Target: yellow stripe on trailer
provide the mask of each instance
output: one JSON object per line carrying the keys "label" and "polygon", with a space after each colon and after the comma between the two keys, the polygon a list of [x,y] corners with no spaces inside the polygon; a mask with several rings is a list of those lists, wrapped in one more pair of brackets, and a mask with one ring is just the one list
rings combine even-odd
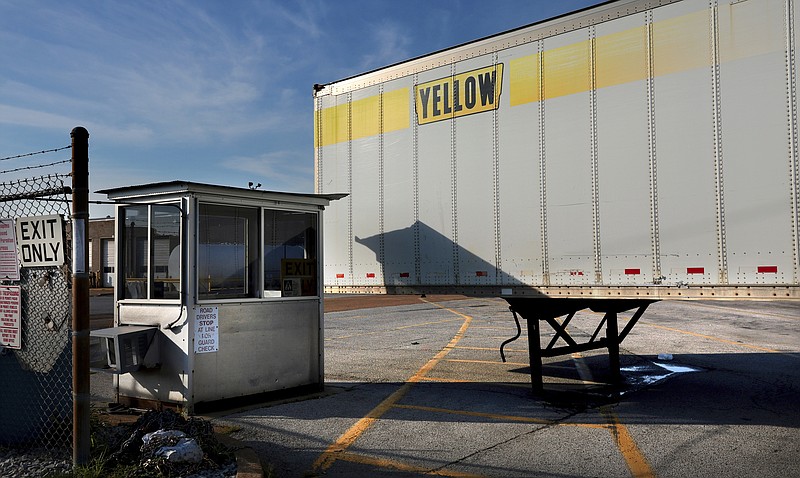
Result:
{"label": "yellow stripe on trailer", "polygon": [[[381,133],[381,99],[379,94],[369,97],[330,107],[317,111],[315,117],[315,147],[325,146],[376,135]],[[409,111],[410,99],[410,88],[401,88],[383,93],[383,133],[409,128],[410,123],[410,115]],[[320,131],[320,120],[322,126]]]}
{"label": "yellow stripe on trailer", "polygon": [[[548,50],[508,60],[508,98],[511,107],[589,91],[592,87],[592,63],[594,67],[595,88],[599,89],[648,79],[648,40],[652,55],[652,72],[655,77],[712,66],[710,47],[711,10],[703,9],[698,11]],[[413,107],[420,125],[473,113],[499,108],[503,63],[416,85],[411,99],[411,88],[401,88],[383,93],[383,119],[381,123],[380,94],[318,110],[315,115],[315,147],[321,147],[380,134],[382,124],[384,133],[409,128]],[[725,63],[781,51],[784,47],[782,25],[776,24],[764,31],[763,25],[783,17],[758,6],[739,3],[719,10],[720,23],[738,21],[739,30],[763,32],[738,38],[730,28],[722,27],[719,32],[720,62]],[[491,84],[493,90],[472,108],[465,108],[466,97],[474,92],[464,89],[468,79],[489,79],[488,75],[496,74],[496,81],[483,81],[484,86]],[[544,78],[544,89],[539,83]]]}

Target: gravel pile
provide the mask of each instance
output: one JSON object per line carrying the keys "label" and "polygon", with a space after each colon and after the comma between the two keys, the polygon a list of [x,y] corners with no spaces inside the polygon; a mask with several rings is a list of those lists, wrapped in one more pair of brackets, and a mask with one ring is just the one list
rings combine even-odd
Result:
{"label": "gravel pile", "polygon": [[[25,453],[7,449],[0,449],[0,477],[29,478],[60,478],[70,476],[72,468],[72,457],[57,456],[48,450],[32,450]],[[185,478],[235,478],[237,474],[237,463],[233,462],[217,470],[201,470]]]}
{"label": "gravel pile", "polygon": [[[105,462],[112,467],[117,464],[136,465],[136,471],[131,475],[139,478],[165,476],[181,476],[187,478],[235,478],[237,474],[237,467],[233,451],[217,441],[210,423],[198,418],[185,418],[168,410],[161,412],[151,411],[140,417],[135,423],[126,425],[106,426],[93,430],[93,438],[103,443],[101,454],[111,458]],[[72,457],[70,451],[55,452],[50,450],[38,449],[24,451],[0,448],[0,477],[31,478],[65,478],[72,475]],[[143,435],[158,430],[179,430],[190,436],[200,444],[203,452],[203,460],[199,463],[173,463],[163,458],[153,456],[153,451],[144,446],[142,440]]]}
{"label": "gravel pile", "polygon": [[72,460],[71,456],[59,456],[50,451],[44,450],[31,450],[23,453],[15,450],[0,448],[0,476],[5,477],[32,478],[42,478],[66,476],[72,470]]}

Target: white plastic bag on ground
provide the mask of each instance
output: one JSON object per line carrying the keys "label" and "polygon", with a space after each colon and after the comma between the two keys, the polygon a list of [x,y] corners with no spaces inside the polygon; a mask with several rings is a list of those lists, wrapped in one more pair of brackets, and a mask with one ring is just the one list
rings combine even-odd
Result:
{"label": "white plastic bag on ground", "polygon": [[164,456],[169,462],[176,463],[199,463],[203,457],[203,450],[193,438],[186,437],[185,433],[178,430],[160,430],[145,435],[141,438],[145,447],[156,448],[152,456]]}
{"label": "white plastic bag on ground", "polygon": [[199,463],[203,458],[203,451],[193,438],[181,438],[175,446],[167,446],[159,448],[156,452],[154,456],[164,456],[169,462],[176,463]]}

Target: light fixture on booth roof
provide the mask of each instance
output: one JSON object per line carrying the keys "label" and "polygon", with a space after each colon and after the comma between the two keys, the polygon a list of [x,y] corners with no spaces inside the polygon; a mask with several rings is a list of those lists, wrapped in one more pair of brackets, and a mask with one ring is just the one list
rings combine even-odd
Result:
{"label": "light fixture on booth roof", "polygon": [[248,184],[249,188],[253,190],[258,189],[260,186],[261,188],[261,183],[254,184],[251,180]]}

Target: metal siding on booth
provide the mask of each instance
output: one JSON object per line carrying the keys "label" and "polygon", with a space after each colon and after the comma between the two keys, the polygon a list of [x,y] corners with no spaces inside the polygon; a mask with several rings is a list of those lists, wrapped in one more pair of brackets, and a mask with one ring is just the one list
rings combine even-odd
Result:
{"label": "metal siding on booth", "polygon": [[384,187],[383,217],[385,262],[384,263],[384,279],[387,285],[411,285],[416,283],[414,258],[415,180],[413,159],[413,130],[410,123],[413,112],[413,86],[411,77],[407,77],[397,80],[384,83],[384,116],[388,117],[404,113],[405,127],[384,133],[383,141]]}
{"label": "metal siding on booth", "polygon": [[503,284],[536,285],[542,283],[542,237],[541,230],[539,138],[539,59],[537,43],[531,43],[500,52],[499,61],[506,65],[501,106],[498,112],[501,129],[499,137],[500,161],[499,167],[500,237],[502,248]]}
{"label": "metal siding on booth", "polygon": [[166,328],[167,325],[180,319],[180,324],[188,324],[192,320],[187,315],[187,309],[177,305],[133,304],[118,302],[119,312],[118,325],[141,325],[156,326],[160,329],[157,340],[158,356],[160,367],[152,369],[143,368],[135,372],[117,375],[120,396],[183,404],[192,400],[189,394],[189,375],[190,369],[187,348],[191,350],[189,332],[190,326]]}
{"label": "metal siding on booth", "polygon": [[[494,173],[495,109],[454,119],[456,175],[456,200],[457,204],[456,221],[459,285],[492,285],[498,282],[495,254],[494,189]],[[493,66],[493,56],[485,56],[457,63],[455,74],[459,74]],[[502,67],[498,66],[494,73],[498,79],[502,74]],[[478,92],[477,103],[482,103],[484,92]]]}
{"label": "metal siding on booth", "polygon": [[709,284],[718,282],[715,198],[713,124],[711,93],[711,59],[709,29],[710,22],[707,2],[696,0],[665,6],[653,10],[653,46],[655,131],[658,195],[658,211],[662,273],[669,283]]}
{"label": "metal siding on booth", "polygon": [[[419,179],[420,276],[420,283],[428,285],[455,285],[453,254],[454,243],[452,214],[453,210],[453,199],[451,161],[451,120],[443,120],[418,126]],[[450,66],[430,70],[418,75],[418,84],[452,75]]]}
{"label": "metal siding on booth", "polygon": [[598,167],[600,244],[603,284],[647,284],[653,281],[653,271],[650,211],[650,178],[648,128],[648,57],[646,19],[644,13],[602,23],[596,27],[595,54],[597,144]]}
{"label": "metal siding on booth", "polygon": [[363,134],[366,128],[379,125],[379,87],[376,86],[353,91],[351,108],[353,140],[351,141],[352,151],[352,187],[351,191],[353,248],[352,264],[353,270],[353,285],[383,285],[383,275],[379,255],[380,215],[378,199],[383,179],[380,174],[380,136],[376,134]]}
{"label": "metal siding on booth", "polygon": [[724,117],[722,133],[726,235],[730,283],[742,284],[789,283],[793,277],[790,178],[788,172],[789,114],[787,107],[787,75],[786,71],[784,2],[779,0],[751,0],[719,8],[719,40],[721,64],[721,101]]}
{"label": "metal siding on booth", "polygon": [[551,285],[576,285],[594,282],[594,258],[592,204],[591,128],[592,120],[590,109],[589,38],[587,30],[580,30],[544,39],[544,84],[545,104],[544,125],[547,205],[546,210],[548,259]]}
{"label": "metal siding on booth", "polygon": [[284,389],[317,383],[320,370],[319,329],[319,299],[229,304],[215,304],[219,311],[219,351],[210,353],[194,354],[194,390],[193,403],[217,400]]}

